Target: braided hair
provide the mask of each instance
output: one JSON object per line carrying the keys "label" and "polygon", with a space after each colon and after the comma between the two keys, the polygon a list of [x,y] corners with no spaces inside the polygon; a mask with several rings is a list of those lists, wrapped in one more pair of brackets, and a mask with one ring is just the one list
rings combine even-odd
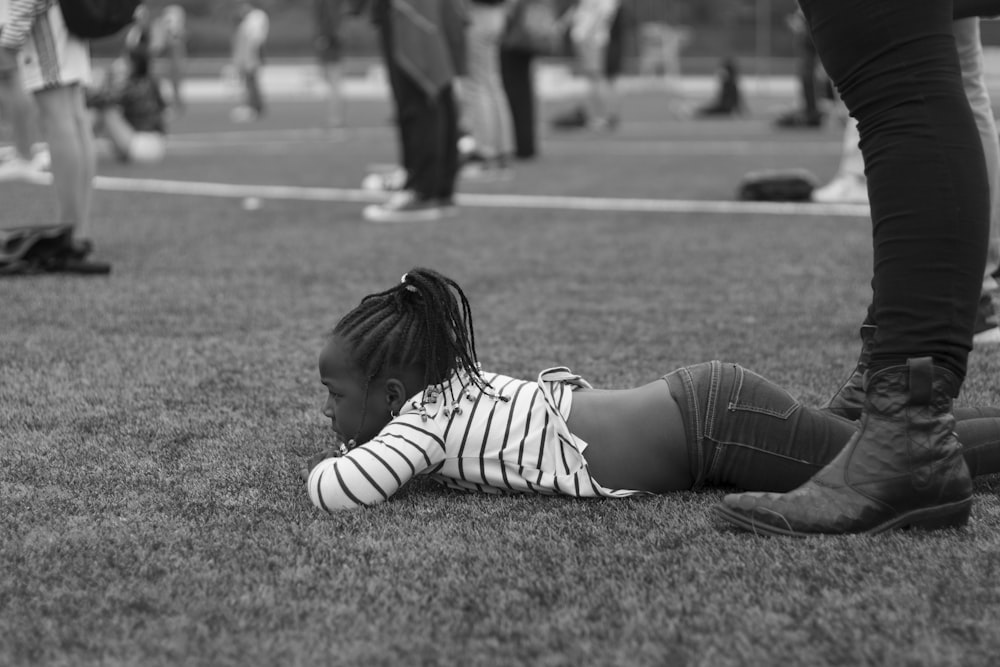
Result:
{"label": "braided hair", "polygon": [[455,281],[430,269],[416,267],[402,276],[400,284],[382,292],[368,295],[334,327],[333,334],[345,341],[352,350],[354,359],[369,381],[387,368],[413,366],[423,367],[425,386],[441,384],[453,373],[463,370],[477,387],[486,390],[489,385],[482,376],[478,363],[470,305],[465,294]]}

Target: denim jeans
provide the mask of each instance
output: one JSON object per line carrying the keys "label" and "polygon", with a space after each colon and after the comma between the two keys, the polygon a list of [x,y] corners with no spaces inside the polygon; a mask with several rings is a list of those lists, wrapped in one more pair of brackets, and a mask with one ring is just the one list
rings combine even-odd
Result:
{"label": "denim jeans", "polygon": [[[709,486],[735,487],[743,490],[782,492],[797,488],[837,455],[857,429],[857,424],[822,410],[803,405],[776,384],[736,364],[712,361],[679,369],[663,377],[680,409],[688,442],[693,489]],[[971,475],[1000,473],[1000,409],[989,408],[956,410],[958,435]]]}
{"label": "denim jeans", "polygon": [[872,351],[871,368],[875,370],[904,363],[907,358],[929,356],[964,379],[984,272],[989,230],[989,190],[983,148],[964,89],[952,28],[952,3],[905,0],[799,0],[820,58],[858,125],[868,180],[874,240],[873,314],[878,330]]}
{"label": "denim jeans", "polygon": [[468,75],[463,82],[464,88],[463,101],[466,107],[466,115],[472,134],[480,151],[487,157],[506,156],[510,154],[513,135],[511,114],[503,88],[500,71],[500,38],[505,26],[507,8],[503,5],[486,5],[470,4],[466,46]]}

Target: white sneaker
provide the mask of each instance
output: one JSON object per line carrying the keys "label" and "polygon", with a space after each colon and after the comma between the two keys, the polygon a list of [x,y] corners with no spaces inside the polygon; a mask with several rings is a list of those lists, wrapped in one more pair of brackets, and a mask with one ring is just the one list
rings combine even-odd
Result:
{"label": "white sneaker", "polygon": [[403,191],[395,194],[385,203],[370,205],[363,210],[363,218],[369,222],[382,223],[401,223],[439,220],[454,214],[454,204],[433,200],[419,200],[413,191]]}
{"label": "white sneaker", "polygon": [[869,204],[867,188],[865,179],[853,176],[838,176],[825,186],[813,190],[811,196],[812,202],[823,203]]}
{"label": "white sneaker", "polygon": [[42,173],[33,161],[26,160],[18,155],[1,163],[0,164],[0,182],[21,181],[31,182],[36,180]]}

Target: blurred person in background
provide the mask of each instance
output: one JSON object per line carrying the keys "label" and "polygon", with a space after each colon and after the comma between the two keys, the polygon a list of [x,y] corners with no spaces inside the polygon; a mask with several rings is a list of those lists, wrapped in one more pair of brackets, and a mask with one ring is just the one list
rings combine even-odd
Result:
{"label": "blurred person in background", "polygon": [[505,28],[509,9],[507,0],[468,0],[469,19],[466,33],[467,75],[462,82],[463,106],[476,150],[465,157],[466,163],[463,168],[463,175],[497,177],[506,173],[512,151],[513,123],[500,75],[500,40]]}
{"label": "blurred person in background", "polygon": [[260,72],[264,62],[264,48],[269,34],[270,22],[267,13],[252,2],[244,1],[238,4],[235,28],[232,41],[232,67],[243,88],[244,103],[232,110],[231,118],[236,122],[245,122],[261,118],[266,112],[266,104],[260,82]]}
{"label": "blurred person in background", "polygon": [[56,223],[73,225],[74,234],[73,243],[76,259],[82,260],[92,251],[91,206],[96,160],[89,114],[85,106],[84,87],[91,79],[90,44],[67,31],[59,3],[48,0],[11,0],[7,21],[0,33],[0,49],[5,50],[5,58],[17,57],[25,89],[32,93],[40,113],[40,122],[50,151],[53,188],[56,194],[57,206]]}
{"label": "blurred person in background", "polygon": [[150,71],[151,59],[149,51],[136,48],[112,63],[103,86],[87,96],[88,106],[93,109],[95,118],[95,134],[99,140],[103,139],[107,143],[98,142],[99,148],[105,148],[105,153],[122,163],[149,164],[162,162],[166,151],[166,104],[161,94],[159,81]]}
{"label": "blurred person in background", "polygon": [[616,87],[616,80],[622,71],[624,54],[623,46],[625,25],[621,0],[577,0],[576,4],[568,9],[564,17],[569,26],[569,37],[574,54],[577,71],[586,81],[587,93],[586,104],[554,119],[553,126],[558,129],[570,129],[588,127],[600,129],[615,129],[620,121],[620,103]]}
{"label": "blurred person in background", "polygon": [[388,74],[398,132],[402,166],[405,177],[404,187],[384,203],[365,207],[363,214],[367,221],[400,223],[439,219],[454,213],[454,193],[459,166],[458,140],[459,136],[455,84],[456,78],[465,74],[465,34],[467,18],[465,0],[352,0],[351,12],[359,13],[368,10],[379,35],[383,60]]}
{"label": "blurred person in background", "polygon": [[326,87],[327,104],[326,123],[328,128],[338,128],[343,126],[345,119],[345,101],[342,92],[342,53],[341,26],[346,10],[345,0],[313,0],[314,14],[317,32],[314,42],[320,74]]}
{"label": "blurred person in background", "polygon": [[[35,111],[34,104],[24,89],[21,77],[16,53],[6,49],[0,49],[0,118],[9,123],[12,145],[0,161],[0,181],[29,180],[42,172],[49,165],[41,160],[47,157],[47,151],[35,151],[33,145],[38,132],[34,119]],[[8,0],[0,0],[0,32],[7,17]]]}
{"label": "blurred person in background", "polygon": [[185,110],[186,104],[182,91],[187,55],[185,10],[181,5],[173,4],[163,8],[153,27],[153,55],[162,57],[166,62],[165,80],[170,86],[170,106],[180,114]]}

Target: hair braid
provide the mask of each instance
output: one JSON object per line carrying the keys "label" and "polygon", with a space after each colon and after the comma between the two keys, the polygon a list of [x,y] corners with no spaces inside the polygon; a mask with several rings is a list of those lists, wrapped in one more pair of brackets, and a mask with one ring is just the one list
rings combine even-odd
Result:
{"label": "hair braid", "polygon": [[465,294],[455,281],[429,269],[415,268],[403,276],[401,283],[385,291],[368,295],[334,327],[333,333],[342,337],[351,345],[354,358],[368,378],[375,377],[388,366],[421,365],[427,386],[443,382],[455,371],[465,371],[477,386],[486,389],[489,385],[483,378],[479,369],[470,304]]}

